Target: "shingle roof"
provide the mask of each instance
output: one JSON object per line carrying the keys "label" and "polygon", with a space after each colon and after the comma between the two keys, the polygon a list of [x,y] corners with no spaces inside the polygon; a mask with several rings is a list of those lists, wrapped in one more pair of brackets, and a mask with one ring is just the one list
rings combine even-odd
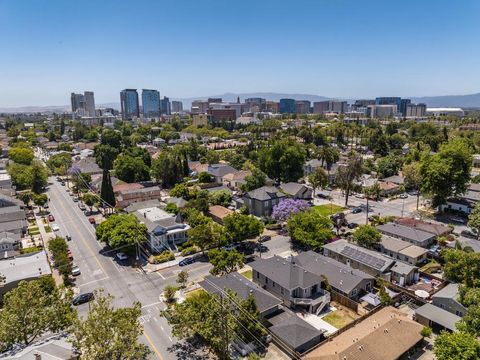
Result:
{"label": "shingle roof", "polygon": [[311,251],[299,253],[295,258],[295,262],[307,270],[320,276],[324,276],[328,279],[328,283],[334,288],[338,289],[348,294],[360,284],[363,280],[373,280],[374,277],[356,269],[354,269],[340,262],[335,260]]}
{"label": "shingle roof", "polygon": [[459,296],[459,285],[455,283],[451,283],[446,286],[442,289],[433,295],[432,298],[446,298],[450,299],[457,300]]}
{"label": "shingle roof", "polygon": [[283,307],[281,308],[285,311],[267,320],[273,324],[269,329],[272,332],[293,348],[295,349],[317,338],[320,340],[321,332],[302,319],[290,310]]}
{"label": "shingle roof", "polygon": [[396,309],[390,306],[384,308],[373,314],[351,328],[307,354],[303,359],[314,360],[396,360],[423,339],[420,333],[423,326],[408,318],[407,315]]}
{"label": "shingle roof", "polygon": [[268,278],[286,289],[307,288],[322,282],[321,277],[279,256],[276,255],[266,259],[259,259],[251,263],[250,266],[256,271],[264,275]]}
{"label": "shingle roof", "polygon": [[427,303],[415,310],[415,314],[417,314],[434,322],[450,330],[455,331],[456,329],[455,324],[462,319],[458,316],[436,306],[429,303]]}
{"label": "shingle roof", "polygon": [[398,224],[418,229],[423,231],[428,232],[437,236],[452,232],[452,230],[448,227],[440,224],[428,222],[420,220],[413,218],[398,218],[394,221]]}
{"label": "shingle roof", "polygon": [[400,274],[407,275],[409,274],[419,268],[417,268],[417,267],[407,263],[403,262],[397,260],[394,265],[391,269],[391,271]]}
{"label": "shingle roof", "polygon": [[272,186],[264,186],[257,189],[251,191],[246,194],[246,196],[252,199],[254,199],[262,201],[270,200],[272,199],[285,197],[285,194],[284,194],[276,188]]}
{"label": "shingle roof", "polygon": [[394,175],[383,179],[382,180],[386,182],[389,182],[397,184],[404,184],[404,177],[399,175]]}
{"label": "shingle roof", "polygon": [[287,182],[289,183],[284,183],[280,185],[280,189],[287,194],[294,196],[294,195],[298,194],[298,192],[307,187],[306,185],[295,182]]}
{"label": "shingle roof", "polygon": [[231,166],[227,164],[213,164],[208,166],[207,172],[212,175],[221,177],[227,174],[237,172],[237,170]]}
{"label": "shingle roof", "polygon": [[349,243],[345,240],[341,239],[327,244],[323,247],[328,250],[336,253],[341,254],[346,257],[354,260],[378,271],[384,272],[390,268],[394,264],[394,260],[384,255],[374,251],[366,249],[362,247]]}
{"label": "shingle roof", "polygon": [[435,237],[433,234],[414,228],[394,223],[388,223],[383,225],[377,226],[377,229],[381,232],[388,235],[399,236],[405,239],[408,239],[413,241],[422,243],[432,239]]}
{"label": "shingle roof", "polygon": [[241,298],[246,299],[251,294],[254,296],[258,310],[262,313],[275,307],[280,305],[282,301],[243,276],[236,272],[234,272],[223,276],[217,277],[209,275],[204,280],[199,283],[208,293],[218,293],[226,289],[230,289],[236,293]]}

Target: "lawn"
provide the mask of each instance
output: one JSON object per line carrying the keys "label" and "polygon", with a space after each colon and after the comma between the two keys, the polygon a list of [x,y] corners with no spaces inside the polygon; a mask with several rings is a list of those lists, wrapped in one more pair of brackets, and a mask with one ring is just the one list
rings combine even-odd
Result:
{"label": "lawn", "polygon": [[50,226],[45,226],[44,228],[47,233],[53,232],[52,231],[52,230]]}
{"label": "lawn", "polygon": [[329,216],[340,212],[344,210],[344,208],[340,206],[333,204],[326,204],[322,205],[318,205],[313,207],[313,209],[321,215],[325,216]]}
{"label": "lawn", "polygon": [[245,271],[240,273],[240,274],[246,278],[251,281],[252,279],[252,269],[250,269]]}
{"label": "lawn", "polygon": [[322,321],[323,320],[335,327],[339,329],[342,328],[353,321],[359,317],[354,311],[339,304],[335,302],[332,302],[333,306],[337,309],[322,317]]}
{"label": "lawn", "polygon": [[206,292],[201,288],[191,291],[187,292],[185,295],[186,298],[188,298],[197,294],[199,294],[203,292]]}
{"label": "lawn", "polygon": [[421,268],[420,267],[420,271],[424,272],[428,274],[431,274],[439,270],[441,270],[442,266],[436,261],[433,258],[431,261],[426,264]]}

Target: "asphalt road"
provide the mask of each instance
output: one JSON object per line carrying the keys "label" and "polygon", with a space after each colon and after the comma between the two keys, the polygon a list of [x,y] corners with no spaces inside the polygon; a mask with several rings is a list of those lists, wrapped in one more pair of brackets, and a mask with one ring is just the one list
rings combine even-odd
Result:
{"label": "asphalt road", "polygon": [[[60,228],[58,234],[62,236],[69,235],[73,238],[69,243],[75,262],[81,269],[81,274],[76,279],[76,285],[82,293],[100,289],[114,296],[113,303],[115,307],[131,306],[136,300],[142,304],[142,315],[140,320],[144,327],[144,334],[140,340],[149,346],[152,351],[152,359],[177,359],[176,354],[168,350],[177,341],[171,337],[171,332],[166,319],[159,317],[159,311],[165,307],[159,298],[166,284],[175,284],[176,276],[165,277],[158,273],[151,273],[147,274],[126,264],[122,264],[115,260],[113,253],[103,254],[103,245],[96,240],[94,228],[63,186],[51,177],[48,192],[50,199],[50,210]],[[79,315],[85,316],[88,312],[88,303],[78,306]]]}

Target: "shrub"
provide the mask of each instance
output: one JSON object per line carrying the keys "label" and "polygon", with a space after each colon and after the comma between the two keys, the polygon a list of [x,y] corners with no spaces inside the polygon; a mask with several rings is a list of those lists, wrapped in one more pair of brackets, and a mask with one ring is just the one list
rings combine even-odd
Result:
{"label": "shrub", "polygon": [[190,246],[185,248],[181,251],[181,255],[183,256],[187,256],[195,253],[198,252],[198,248],[195,246]]}
{"label": "shrub", "polygon": [[421,331],[421,335],[424,337],[430,337],[432,333],[432,328],[428,327],[425,326]]}
{"label": "shrub", "polygon": [[153,264],[158,264],[163,263],[169,261],[171,261],[175,259],[175,256],[173,252],[168,250],[167,250],[165,251],[164,251],[158,255],[153,256],[150,256],[148,261]]}

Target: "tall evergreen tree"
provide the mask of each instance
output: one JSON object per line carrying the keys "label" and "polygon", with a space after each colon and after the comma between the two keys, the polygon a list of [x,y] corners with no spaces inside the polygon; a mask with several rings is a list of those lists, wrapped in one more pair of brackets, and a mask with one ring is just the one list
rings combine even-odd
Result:
{"label": "tall evergreen tree", "polygon": [[101,189],[101,199],[112,206],[115,206],[116,203],[111,180],[110,174],[108,170],[104,169],[103,172],[102,182]]}

